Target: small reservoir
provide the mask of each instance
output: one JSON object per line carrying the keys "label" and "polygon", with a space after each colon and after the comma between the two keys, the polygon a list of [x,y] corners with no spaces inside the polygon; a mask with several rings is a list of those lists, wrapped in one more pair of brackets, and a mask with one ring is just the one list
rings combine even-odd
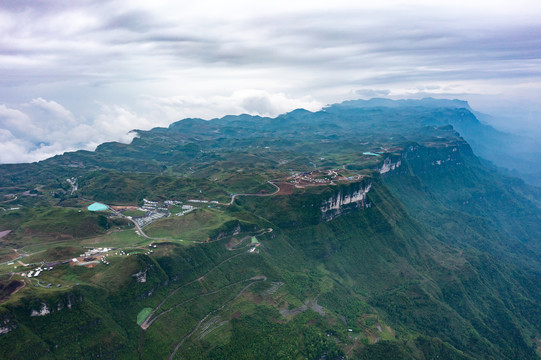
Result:
{"label": "small reservoir", "polygon": [[88,206],[88,210],[91,211],[100,211],[107,210],[109,206],[99,203],[96,202]]}
{"label": "small reservoir", "polygon": [[379,154],[371,152],[363,152],[363,155],[376,156],[380,156]]}

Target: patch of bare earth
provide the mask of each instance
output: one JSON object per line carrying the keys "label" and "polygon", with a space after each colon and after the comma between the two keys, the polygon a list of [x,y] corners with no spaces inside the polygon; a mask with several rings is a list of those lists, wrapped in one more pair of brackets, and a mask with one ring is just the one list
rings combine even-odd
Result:
{"label": "patch of bare earth", "polygon": [[136,210],[139,208],[135,206],[109,206],[113,209],[118,211],[123,210]]}
{"label": "patch of bare earth", "polygon": [[270,287],[266,290],[261,293],[262,296],[272,295],[285,283],[281,282],[272,282]]}
{"label": "patch of bare earth", "polygon": [[3,262],[12,261],[18,258],[20,256],[13,250],[10,251],[12,252],[0,255],[0,262]]}
{"label": "patch of bare earth", "polygon": [[23,281],[15,280],[11,280],[4,282],[0,282],[0,303],[2,303],[6,301],[10,298],[10,296],[14,294],[25,286],[25,284]]}
{"label": "patch of bare earth", "polygon": [[261,303],[263,299],[262,296],[253,294],[254,293],[249,292],[245,292],[243,295],[246,299],[256,304],[260,304]]}
{"label": "patch of bare earth", "polygon": [[239,319],[241,317],[241,313],[242,312],[238,311],[236,312],[232,315],[232,319]]}
{"label": "patch of bare earth", "polygon": [[284,182],[280,182],[278,183],[274,183],[281,189],[274,195],[292,195],[295,190],[295,185],[290,183]]}
{"label": "patch of bare earth", "polygon": [[229,250],[233,250],[243,244],[246,240],[250,238],[250,236],[246,236],[241,239],[238,239],[234,237],[225,245],[228,251]]}

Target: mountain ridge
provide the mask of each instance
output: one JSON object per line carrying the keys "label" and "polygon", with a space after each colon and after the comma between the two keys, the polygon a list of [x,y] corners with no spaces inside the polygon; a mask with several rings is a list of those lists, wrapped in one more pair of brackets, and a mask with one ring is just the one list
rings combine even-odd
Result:
{"label": "mountain ridge", "polygon": [[[6,358],[165,358],[186,359],[259,358],[271,355],[276,358],[339,359],[393,358],[404,359],[539,359],[541,338],[541,298],[539,262],[541,258],[541,200],[539,190],[487,166],[451,123],[480,125],[469,109],[461,107],[435,107],[433,100],[428,106],[354,108],[352,103],[316,112],[300,110],[273,119],[243,115],[211,120],[178,121],[168,127],[141,131],[131,144],[105,143],[94,152],[74,152],[29,165],[0,166],[1,202],[0,223],[1,243],[0,289],[12,289],[12,278],[27,285],[0,305],[0,354]],[[95,200],[111,207],[98,215],[86,209]],[[50,263],[52,270],[37,270]],[[39,271],[39,277],[28,276],[29,272]]]}

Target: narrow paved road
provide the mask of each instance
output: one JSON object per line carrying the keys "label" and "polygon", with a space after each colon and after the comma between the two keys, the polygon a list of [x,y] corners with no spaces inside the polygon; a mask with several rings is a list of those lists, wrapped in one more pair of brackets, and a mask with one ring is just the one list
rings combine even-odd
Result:
{"label": "narrow paved road", "polygon": [[202,280],[209,274],[217,268],[223,264],[241,255],[246,254],[246,252],[243,252],[232,256],[228,258],[216,265],[206,273],[200,277],[192,281],[180,286],[176,289],[172,290],[158,305],[147,317],[141,325],[141,329],[145,330],[149,327],[154,320],[152,320],[153,315],[155,314],[168,299],[182,288]]}
{"label": "narrow paved road", "polygon": [[252,282],[239,291],[234,298],[231,299],[226,302],[219,308],[212,311],[207,314],[199,321],[194,329],[190,333],[183,337],[179,343],[175,347],[168,360],[172,360],[175,355],[180,348],[187,339],[196,332],[204,321],[212,314],[217,312],[221,310],[230,303],[234,301],[245,291],[251,286],[258,281],[266,281],[267,277],[263,275],[259,275],[242,281],[252,281]]}
{"label": "narrow paved road", "polygon": [[254,278],[247,279],[241,280],[218,289],[211,292],[201,294],[188,299],[183,301],[160,313],[153,318],[147,322],[146,321],[140,326],[144,330],[148,329],[152,324],[162,316],[175,309],[189,302],[199,298],[209,296],[220,292],[225,289],[239,284],[247,281],[254,280]]}
{"label": "narrow paved road", "polygon": [[236,194],[232,195],[232,198],[229,204],[223,204],[226,205],[232,205],[237,196],[254,196],[263,197],[272,196],[276,194],[280,191],[280,187],[273,182],[270,181],[266,182],[272,185],[277,189],[275,192],[268,194]]}
{"label": "narrow paved road", "polygon": [[137,222],[135,221],[130,217],[126,216],[122,213],[116,210],[115,210],[110,206],[106,204],[104,205],[107,205],[110,210],[114,213],[122,218],[126,219],[132,222],[135,226],[139,234],[144,237],[151,240],[155,240],[154,239],[147,236]]}

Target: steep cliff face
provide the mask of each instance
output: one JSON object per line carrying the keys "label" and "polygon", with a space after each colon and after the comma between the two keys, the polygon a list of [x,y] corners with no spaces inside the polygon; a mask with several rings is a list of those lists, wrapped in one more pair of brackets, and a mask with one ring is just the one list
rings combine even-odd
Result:
{"label": "steep cliff face", "polygon": [[387,157],[384,161],[382,165],[378,170],[380,174],[385,174],[398,168],[401,166],[402,162],[400,158],[396,159],[390,158],[392,157]]}
{"label": "steep cliff face", "polygon": [[402,154],[403,159],[413,168],[416,173],[428,173],[433,172],[439,168],[450,166],[464,166],[467,161],[478,163],[478,160],[473,153],[469,145],[463,141],[456,141],[456,142],[436,147],[429,147],[416,144],[408,146]]}
{"label": "steep cliff face", "polygon": [[371,190],[372,184],[369,180],[352,184],[337,191],[329,198],[323,202],[320,208],[324,220],[329,221],[339,216],[345,212],[354,209],[370,207],[371,205],[367,200],[367,193]]}
{"label": "steep cliff face", "polygon": [[[71,309],[79,303],[83,301],[81,294],[69,293],[64,294],[54,302],[36,299],[37,302],[32,305],[30,309],[30,317],[43,316],[49,315],[49,314],[66,309]],[[50,303],[54,303],[51,305]]]}
{"label": "steep cliff face", "polygon": [[232,220],[225,223],[219,228],[215,229],[214,231],[209,234],[209,240],[213,241],[217,241],[229,236],[234,236],[239,234],[245,231],[256,231],[258,228],[258,226],[252,223],[245,222],[236,220]]}
{"label": "steep cliff face", "polygon": [[38,316],[43,316],[47,315],[51,313],[51,308],[45,303],[41,303],[41,307],[38,310],[32,309],[30,315],[31,317]]}

